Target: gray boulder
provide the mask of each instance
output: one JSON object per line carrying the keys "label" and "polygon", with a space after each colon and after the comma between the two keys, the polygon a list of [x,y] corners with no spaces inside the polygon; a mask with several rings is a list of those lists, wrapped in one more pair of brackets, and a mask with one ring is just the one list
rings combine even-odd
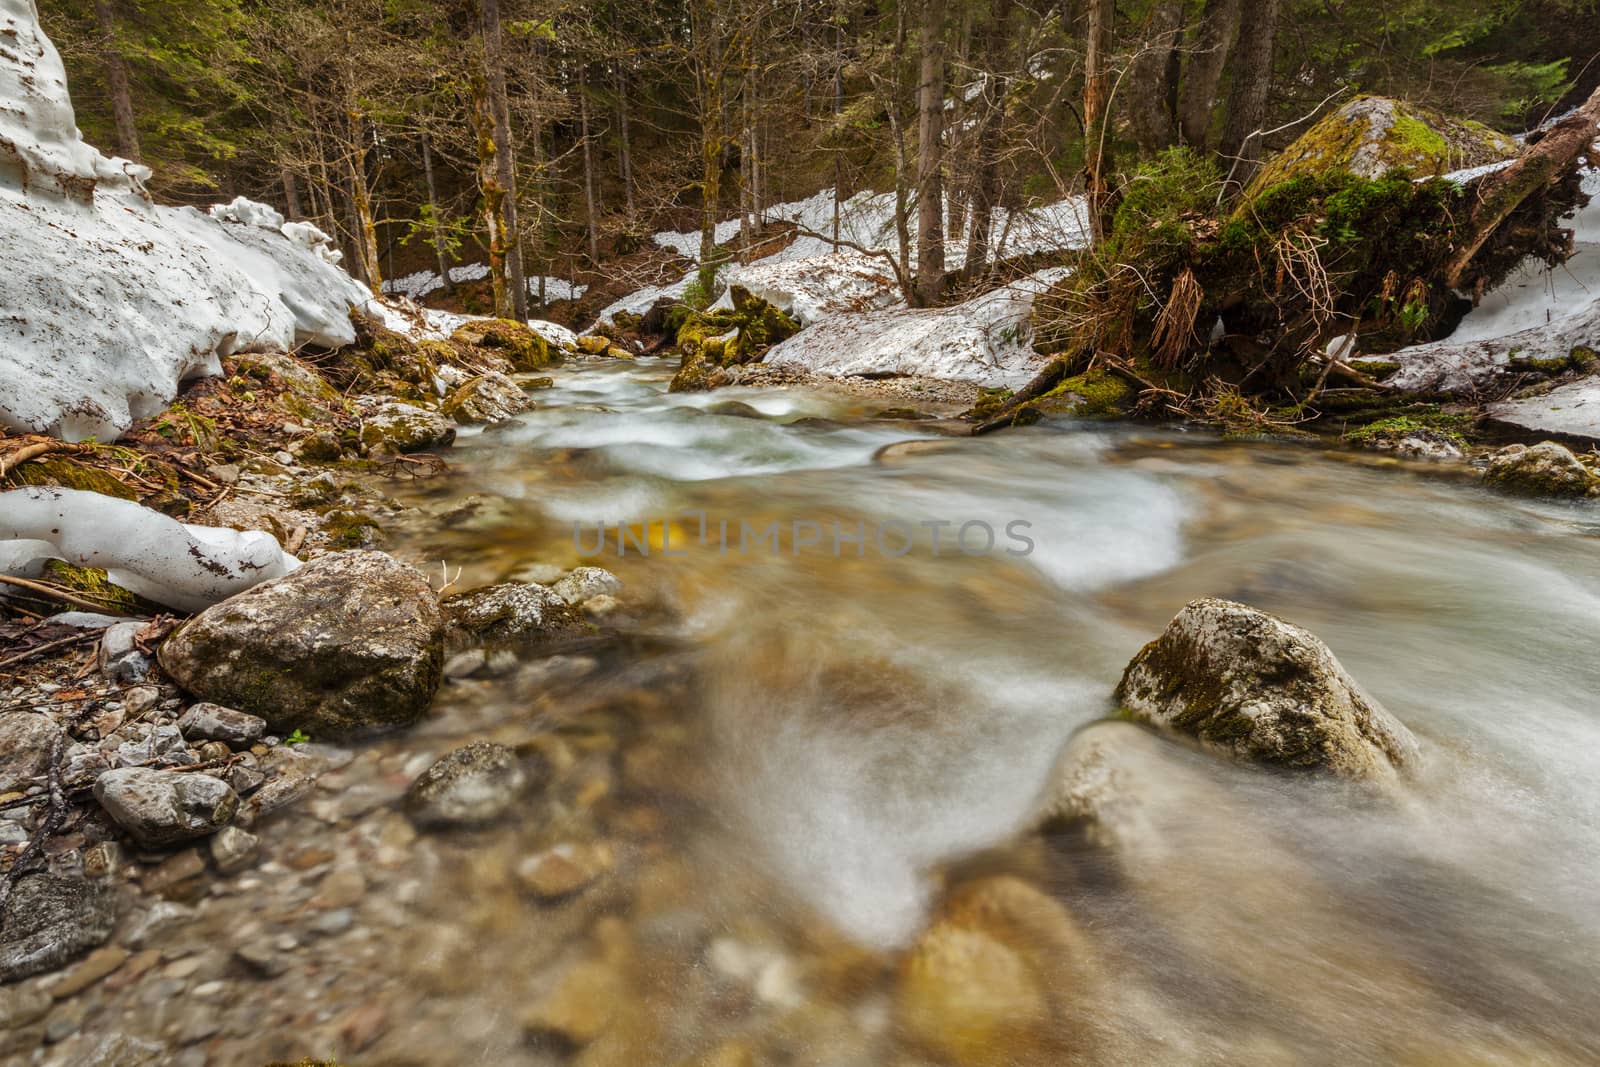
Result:
{"label": "gray boulder", "polygon": [[49,770],[52,748],[63,732],[49,716],[33,712],[17,711],[0,714],[0,794],[16,790],[36,779],[42,778]]}
{"label": "gray boulder", "polygon": [[535,404],[516,383],[505,374],[492,371],[468,380],[452,391],[441,407],[443,413],[461,423],[493,423],[503,421],[533,408]]}
{"label": "gray boulder", "polygon": [[13,888],[0,915],[0,982],[7,982],[58,968],[108,940],[116,921],[115,897],[109,888],[81,878],[36,874],[22,877]]}
{"label": "gray boulder", "polygon": [[1251,761],[1292,769],[1322,771],[1350,779],[1389,781],[1418,758],[1415,738],[1347,674],[1324,643],[1307,631],[1246,605],[1206,597],[1188,604],[1156,640],[1146,645],[1128,665],[1115,696],[1129,718],[1196,740],[1204,747]]}
{"label": "gray boulder", "polygon": [[326,555],[279,579],[263,583],[201,613],[171,637],[160,650],[161,665],[185,689],[204,700],[258,715],[275,731],[303,730],[315,736],[345,734],[367,728],[410,724],[427,706],[442,679],[444,622],[436,596],[420,573],[379,551],[352,551]]}
{"label": "gray boulder", "polygon": [[444,756],[420,775],[405,795],[404,806],[416,825],[431,829],[452,829],[478,827],[492,822],[505,813],[517,800],[527,785],[527,776],[516,754],[504,746],[488,742],[473,742]]}
{"label": "gray boulder", "polygon": [[1545,441],[1531,447],[1520,444],[1507,446],[1494,454],[1484,475],[1485,484],[1501,490],[1526,496],[1566,498],[1577,498],[1600,494],[1600,477],[1583,464],[1570,449],[1551,441]]}
{"label": "gray boulder", "polygon": [[208,702],[201,702],[190,707],[180,719],[178,725],[184,737],[189,740],[212,740],[224,742],[234,746],[248,746],[260,740],[266,730],[266,721],[260,717]]}
{"label": "gray boulder", "polygon": [[364,418],[360,435],[361,443],[371,451],[417,452],[449,446],[456,437],[456,425],[443,415],[414,405],[393,401],[381,405]]}
{"label": "gray boulder", "polygon": [[97,777],[93,793],[106,812],[144,848],[160,848],[214,833],[232,819],[238,807],[238,797],[227,783],[210,775],[163,771],[136,767],[111,770]]}
{"label": "gray boulder", "polygon": [[485,588],[447,598],[442,605],[450,629],[449,642],[451,649],[462,649],[476,645],[500,647],[515,646],[526,647],[580,635],[585,632],[585,625],[566,600],[557,592],[545,586],[515,582],[502,582]]}

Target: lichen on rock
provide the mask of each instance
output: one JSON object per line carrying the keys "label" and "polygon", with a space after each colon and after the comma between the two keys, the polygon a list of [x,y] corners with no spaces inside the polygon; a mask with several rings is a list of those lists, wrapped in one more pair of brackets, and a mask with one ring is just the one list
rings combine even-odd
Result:
{"label": "lichen on rock", "polygon": [[1158,638],[1145,646],[1128,665],[1114,695],[1128,717],[1241,759],[1287,769],[1326,772],[1346,779],[1391,782],[1419,758],[1412,734],[1351,678],[1324,643],[1307,631],[1247,605],[1205,597],[1187,604]]}
{"label": "lichen on rock", "polygon": [[1586,465],[1569,449],[1552,441],[1545,441],[1532,446],[1513,444],[1493,454],[1484,475],[1485,483],[1500,490],[1525,496],[1567,498],[1600,496],[1600,475]]}

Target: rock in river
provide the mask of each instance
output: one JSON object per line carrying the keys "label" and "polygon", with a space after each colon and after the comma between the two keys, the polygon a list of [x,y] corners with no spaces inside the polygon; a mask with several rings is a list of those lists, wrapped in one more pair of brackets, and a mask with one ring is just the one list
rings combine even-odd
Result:
{"label": "rock in river", "polygon": [[1527,496],[1576,498],[1600,494],[1600,477],[1583,464],[1570,449],[1551,441],[1545,441],[1530,447],[1520,444],[1509,445],[1494,454],[1484,475],[1485,483],[1498,489]]}
{"label": "rock in river", "polygon": [[534,404],[516,382],[505,374],[492,371],[466,381],[454,390],[444,402],[441,409],[444,414],[462,423],[494,423],[503,421],[532,408]]}
{"label": "rock in river", "polygon": [[276,731],[301,729],[315,736],[345,734],[364,728],[411,723],[427,706],[442,679],[444,621],[436,597],[422,574],[379,551],[349,551],[324,556],[283,577],[257,586],[203,612],[172,636],[160,650],[161,664],[180,685],[202,699],[259,715]]}
{"label": "rock in river", "polygon": [[545,586],[515,582],[502,583],[447,598],[442,607],[450,626],[449,641],[452,650],[477,644],[493,646],[526,646],[580,635],[586,631],[583,622],[559,593]]}
{"label": "rock in river", "polygon": [[237,809],[238,799],[232,788],[220,779],[203,774],[163,771],[146,768],[128,767],[105,772],[96,779],[93,793],[107,813],[143,847],[158,848],[211,834],[229,822]]}
{"label": "rock in river", "polygon": [[1348,779],[1391,780],[1417,756],[1414,736],[1349,676],[1324,643],[1309,632],[1247,605],[1206,597],[1188,604],[1156,640],[1146,645],[1128,665],[1115,695],[1129,717],[1199,741],[1203,746],[1257,762],[1289,768],[1326,771]]}
{"label": "rock in river", "polygon": [[403,402],[394,401],[385,403],[364,419],[361,434],[361,443],[370,450],[390,449],[403,453],[417,452],[450,445],[456,437],[456,427],[451,420],[435,412]]}
{"label": "rock in river", "polygon": [[34,873],[17,881],[0,914],[0,982],[7,982],[57,968],[106,941],[116,924],[115,899],[108,887],[79,878]]}
{"label": "rock in river", "polygon": [[506,812],[521,794],[527,783],[527,777],[515,753],[504,746],[488,742],[473,742],[446,755],[431,766],[412,784],[405,797],[405,807],[417,825],[437,829],[469,828],[488,824]]}

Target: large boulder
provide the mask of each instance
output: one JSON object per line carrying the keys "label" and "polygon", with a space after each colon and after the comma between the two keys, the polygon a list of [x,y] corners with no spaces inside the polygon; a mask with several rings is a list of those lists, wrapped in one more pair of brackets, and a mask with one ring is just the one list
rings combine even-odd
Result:
{"label": "large boulder", "polygon": [[94,795],[105,811],[144,848],[160,848],[214,833],[229,822],[237,810],[238,799],[232,788],[221,779],[198,773],[178,773],[139,767],[125,767],[103,773],[94,783]]}
{"label": "large boulder", "polygon": [[161,664],[182,687],[204,700],[260,716],[275,730],[301,729],[314,735],[341,735],[366,728],[409,724],[424,711],[442,679],[444,620],[437,598],[422,574],[378,551],[348,551],[323,556],[284,578],[265,583],[201,613],[171,637],[160,650]]}
{"label": "large boulder", "polygon": [[508,359],[517,371],[534,371],[549,364],[552,358],[549,341],[525,324],[505,319],[474,319],[464,323],[456,329],[451,339],[455,343],[494,350]]}
{"label": "large boulder", "polygon": [[500,422],[531,409],[534,405],[523,390],[505,374],[491,371],[468,380],[452,391],[441,406],[442,413],[460,423],[491,423]]}
{"label": "large boulder", "polygon": [[436,412],[399,401],[384,402],[364,418],[360,434],[362,444],[370,451],[387,451],[405,453],[424,451],[448,446],[454,442],[457,427],[450,419]]}
{"label": "large boulder", "polygon": [[1501,490],[1525,496],[1571,498],[1600,495],[1600,476],[1584,464],[1570,449],[1551,441],[1545,441],[1531,447],[1520,444],[1508,445],[1493,455],[1484,474],[1485,484]]}
{"label": "large boulder", "polygon": [[1477,122],[1452,118],[1425,108],[1384,97],[1364,96],[1350,101],[1321,120],[1269,162],[1251,183],[1250,192],[1262,190],[1299,175],[1314,176],[1333,170],[1343,170],[1365,178],[1378,178],[1391,169],[1402,167],[1420,176],[1433,176],[1513,158],[1519,150],[1514,140]]}
{"label": "large boulder", "polygon": [[1252,761],[1286,768],[1328,772],[1347,779],[1390,781],[1418,757],[1413,735],[1349,676],[1324,643],[1309,632],[1257,609],[1220,599],[1204,598],[1187,604],[1156,640],[1146,645],[1128,665],[1115,693],[1127,717],[1197,741],[1204,747]]}

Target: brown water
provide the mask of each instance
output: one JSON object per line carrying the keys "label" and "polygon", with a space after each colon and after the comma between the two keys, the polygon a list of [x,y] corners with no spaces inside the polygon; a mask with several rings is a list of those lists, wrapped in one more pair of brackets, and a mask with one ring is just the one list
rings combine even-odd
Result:
{"label": "brown water", "polygon": [[[1305,447],[1224,443],[1196,434],[1061,423],[980,439],[941,438],[864,416],[873,405],[798,390],[666,396],[670,367],[644,362],[565,372],[528,417],[463,442],[450,475],[403,490],[436,515],[477,494],[490,502],[420,526],[399,548],[468,589],[534,561],[578,562],[571,523],[656,520],[656,551],[596,559],[623,579],[632,636],[528,663],[500,679],[448,683],[430,720],[327,775],[307,817],[266,828],[272,862],[200,908],[218,940],[288,931],[300,940],[291,974],[259,985],[255,1032],[213,1045],[213,1063],[342,1050],[348,1063],[513,1064],[1579,1064],[1600,1062],[1600,825],[1599,510],[1510,502],[1442,471]],[[1121,667],[1191,597],[1237,598],[1308,626],[1421,741],[1426,761],[1404,798],[1391,802],[1231,765],[1119,724],[1099,727],[1117,745],[1128,818],[1114,841],[1046,840],[1021,834],[1073,732],[1104,717]],[[485,736],[546,755],[550,782],[506,825],[477,835],[416,838],[391,801],[417,771],[456,743]],[[665,557],[658,525],[693,510],[717,520],[825,524],[821,547],[741,552],[694,545],[698,519],[679,519]],[[517,874],[529,857],[561,846],[609,871],[561,902],[539,901]],[[906,555],[832,553],[829,524],[910,522],[922,541]],[[1028,521],[1032,553],[965,556],[952,546],[960,523]],[[351,929],[322,937],[300,933],[353,883]],[[384,1023],[366,1051],[351,1055],[350,1020],[364,1010]],[[936,558],[920,521],[952,521]],[[738,417],[708,411],[733,399],[755,408]]]}

